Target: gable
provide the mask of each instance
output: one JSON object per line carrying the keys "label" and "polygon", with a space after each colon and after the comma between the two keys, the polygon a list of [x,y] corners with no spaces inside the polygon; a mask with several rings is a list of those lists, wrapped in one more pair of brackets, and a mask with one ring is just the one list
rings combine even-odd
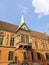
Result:
{"label": "gable", "polygon": [[18,26],[17,31],[20,29],[27,30],[25,31],[30,31],[26,24],[25,25],[25,21],[23,15],[22,16],[21,21],[19,27]]}
{"label": "gable", "polygon": [[29,29],[25,23],[24,23],[20,28],[24,30],[29,31]]}

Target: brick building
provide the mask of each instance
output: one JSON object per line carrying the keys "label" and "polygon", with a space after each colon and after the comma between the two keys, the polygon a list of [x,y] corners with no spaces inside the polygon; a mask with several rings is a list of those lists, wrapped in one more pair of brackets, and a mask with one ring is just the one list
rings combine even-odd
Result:
{"label": "brick building", "polygon": [[24,21],[24,18],[22,14],[22,18],[20,22],[21,22],[19,26],[11,24],[1,21],[0,22],[0,65],[49,65],[49,36],[47,34],[34,31],[35,30],[30,30],[27,26]]}

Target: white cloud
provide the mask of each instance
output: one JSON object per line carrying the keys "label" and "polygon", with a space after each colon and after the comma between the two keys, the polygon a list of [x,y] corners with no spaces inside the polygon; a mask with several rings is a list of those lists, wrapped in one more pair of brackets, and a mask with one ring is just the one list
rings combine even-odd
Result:
{"label": "white cloud", "polygon": [[35,9],[34,10],[35,13],[41,15],[49,15],[49,0],[32,0],[32,4]]}

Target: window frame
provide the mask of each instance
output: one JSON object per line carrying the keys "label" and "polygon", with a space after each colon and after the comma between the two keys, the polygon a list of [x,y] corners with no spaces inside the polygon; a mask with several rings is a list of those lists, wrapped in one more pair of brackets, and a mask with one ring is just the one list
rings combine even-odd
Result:
{"label": "window frame", "polygon": [[12,61],[14,56],[14,51],[9,51],[8,57],[8,61]]}
{"label": "window frame", "polygon": [[43,47],[45,50],[48,49],[47,44],[43,42],[42,45],[43,43]]}
{"label": "window frame", "polygon": [[49,53],[45,53],[46,55],[46,60],[49,60]]}
{"label": "window frame", "polygon": [[38,52],[37,51],[37,56],[38,60],[42,60],[42,55]]}
{"label": "window frame", "polygon": [[14,37],[12,35],[10,38],[10,46],[14,46]]}
{"label": "window frame", "polygon": [[29,35],[25,35],[21,34],[21,42],[24,43],[29,43]]}
{"label": "window frame", "polygon": [[29,56],[28,57],[28,52],[22,52],[23,57],[23,61],[27,61]]}
{"label": "window frame", "polygon": [[4,36],[0,35],[0,45],[3,45],[3,40]]}

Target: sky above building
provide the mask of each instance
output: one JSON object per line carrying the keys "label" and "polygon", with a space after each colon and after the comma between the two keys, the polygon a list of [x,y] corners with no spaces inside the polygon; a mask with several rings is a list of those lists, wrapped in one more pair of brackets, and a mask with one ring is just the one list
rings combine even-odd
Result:
{"label": "sky above building", "polygon": [[47,32],[45,33],[49,34],[49,0],[0,0],[0,21],[4,21],[12,24],[19,25],[20,23],[21,17],[23,12],[24,16],[25,22],[30,29],[40,32],[44,32],[42,33]]}

